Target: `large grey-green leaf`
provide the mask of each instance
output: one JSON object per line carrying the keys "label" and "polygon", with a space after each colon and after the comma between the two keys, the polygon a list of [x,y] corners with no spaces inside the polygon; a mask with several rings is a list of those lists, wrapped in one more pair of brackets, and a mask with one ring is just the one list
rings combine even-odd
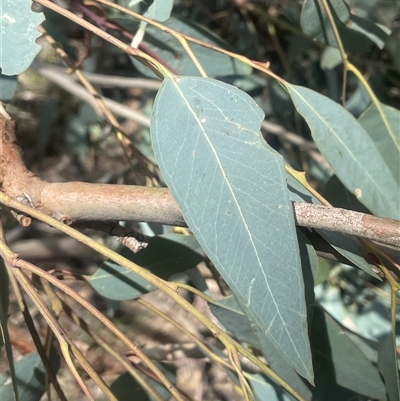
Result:
{"label": "large grey-green leaf", "polygon": [[320,150],[344,185],[373,213],[380,216],[397,219],[399,212],[398,201],[399,187],[376,146],[366,131],[350,113],[338,104],[323,95],[304,87],[286,84],[287,88],[298,111],[307,122],[311,130],[312,135]]}
{"label": "large grey-green leaf", "polygon": [[36,13],[31,10],[32,1],[28,0],[2,0],[1,5],[1,38],[0,36],[1,49],[0,66],[4,75],[16,75],[22,73],[29,67],[33,60],[40,50],[40,46],[35,43],[36,39],[41,35],[38,30],[38,26],[44,19],[43,13]]}
{"label": "large grey-green leaf", "polygon": [[312,381],[313,376],[307,332],[306,310],[300,260],[292,209],[286,185],[284,165],[281,156],[268,147],[259,132],[263,113],[250,96],[230,85],[210,79],[192,77],[166,78],[156,98],[151,123],[151,132],[155,154],[164,177],[180,206],[186,221],[195,234],[201,245],[232,289],[243,310],[259,327],[260,332],[274,344],[284,358],[303,376]]}
{"label": "large grey-green leaf", "polygon": [[398,184],[398,189],[400,185],[400,111],[379,102],[380,111],[377,107],[376,104],[372,103],[358,119],[359,122],[364,128],[374,142],[377,148],[395,179]]}

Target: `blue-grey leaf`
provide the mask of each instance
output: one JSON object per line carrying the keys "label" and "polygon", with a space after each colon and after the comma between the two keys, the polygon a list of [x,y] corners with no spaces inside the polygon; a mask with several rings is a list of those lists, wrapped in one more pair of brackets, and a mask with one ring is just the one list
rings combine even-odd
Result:
{"label": "blue-grey leaf", "polygon": [[[46,378],[45,369],[40,357],[37,352],[33,352],[15,363],[16,377],[16,381],[18,389],[18,396],[20,401],[39,401],[44,393],[46,388]],[[1,401],[15,401],[14,394],[11,382],[8,384],[4,384],[0,390],[1,397]]]}
{"label": "blue-grey leaf", "polygon": [[232,295],[219,300],[214,304],[209,304],[210,308],[212,312],[222,324],[225,328],[241,341],[251,345],[253,347],[262,351],[271,369],[296,390],[304,399],[311,399],[311,391],[306,383],[295,371],[291,365],[281,355],[276,346],[261,333],[259,328],[255,322],[250,317],[246,317],[237,301]]}
{"label": "blue-grey leaf", "polygon": [[376,367],[368,360],[364,354],[352,340],[347,336],[346,332],[328,313],[318,306],[315,306],[311,325],[310,336],[313,354],[313,361],[316,373],[316,386],[331,385],[336,384],[375,399],[385,399],[385,389]]}
{"label": "blue-grey leaf", "polygon": [[[144,43],[163,60],[172,70],[181,75],[195,75],[200,76],[200,73],[190,57],[176,38],[166,31],[161,30],[152,26],[147,26],[144,38]],[[199,45],[194,43],[188,43],[191,49],[208,76],[244,75],[251,73],[252,69],[251,67],[226,55]],[[202,26],[194,24],[171,17],[169,20],[164,23],[166,29],[171,28],[202,41],[215,46],[230,50],[233,50],[226,42],[216,35]],[[132,58],[132,62],[139,71],[147,76],[153,76],[153,74],[149,69],[139,62]],[[120,21],[128,27],[132,25],[131,21]]]}
{"label": "blue-grey leaf", "polygon": [[375,144],[377,149],[383,158],[386,164],[397,183],[398,183],[398,189],[400,185],[400,111],[382,103],[379,103],[379,109],[375,103],[371,103],[358,119],[359,122],[364,128]]}
{"label": "blue-grey leaf", "polygon": [[31,10],[32,1],[28,0],[2,0],[1,7],[1,35],[0,39],[2,53],[0,60],[0,66],[4,75],[16,75],[22,73],[29,67],[33,60],[40,50],[40,46],[36,44],[36,40],[40,35],[38,27],[44,19],[43,13],[36,13]]}
{"label": "blue-grey leaf", "polygon": [[286,84],[287,88],[298,111],[307,122],[311,130],[312,135],[320,150],[344,185],[372,212],[379,216],[397,219],[399,215],[398,201],[399,187],[376,146],[366,131],[348,111],[330,99],[316,92],[304,87]]}
{"label": "blue-grey leaf", "polygon": [[378,367],[381,374],[385,383],[386,390],[390,401],[395,401],[400,399],[400,384],[398,364],[398,358],[396,350],[396,345],[393,333],[390,333],[383,341],[379,349],[378,354]]}
{"label": "blue-grey leaf", "polygon": [[[181,273],[192,268],[202,261],[202,251],[196,239],[192,236],[185,236],[177,234],[169,234],[161,236],[152,237],[149,242],[147,248],[135,254],[127,248],[123,248],[119,253],[123,256],[160,277],[166,279],[175,274]],[[139,276],[122,266],[121,266],[109,260],[102,264],[95,274],[87,277],[88,282],[99,294],[109,299],[116,300],[123,300],[134,299],[148,292],[153,291],[155,287]]]}
{"label": "blue-grey leaf", "polygon": [[149,7],[144,15],[145,16],[151,19],[162,22],[162,21],[166,21],[170,16],[172,9],[174,1],[175,0],[153,0],[152,4]]}
{"label": "blue-grey leaf", "polygon": [[10,102],[14,96],[17,87],[18,81],[18,75],[8,76],[0,73],[0,100],[4,102]]}
{"label": "blue-grey leaf", "polygon": [[306,310],[301,266],[291,203],[287,191],[283,159],[266,144],[259,132],[263,114],[251,97],[234,87],[212,79],[191,77],[167,77],[156,98],[151,123],[151,132],[155,154],[164,177],[181,208],[185,219],[205,251],[233,291],[243,310],[259,327],[260,333],[274,344],[284,358],[303,376],[312,382],[313,376],[307,332]]}

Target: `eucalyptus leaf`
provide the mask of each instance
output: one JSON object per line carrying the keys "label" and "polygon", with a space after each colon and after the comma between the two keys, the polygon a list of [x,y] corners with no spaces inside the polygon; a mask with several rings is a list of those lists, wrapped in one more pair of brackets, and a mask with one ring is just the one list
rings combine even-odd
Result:
{"label": "eucalyptus leaf", "polygon": [[[152,237],[149,242],[148,247],[135,254],[127,248],[123,248],[119,253],[140,266],[147,269],[163,279],[167,279],[175,274],[184,272],[192,268],[203,260],[202,251],[194,236],[185,236],[177,234],[169,234],[161,236]],[[93,288],[101,295],[109,299],[116,300],[122,300],[135,299],[143,294],[154,290],[155,287],[139,276],[124,267],[117,264],[111,261],[106,261],[100,267],[93,276],[87,276],[86,278]]]}
{"label": "eucalyptus leaf", "polygon": [[230,287],[244,312],[258,325],[260,333],[274,344],[284,358],[302,375],[312,382],[313,378],[310,352],[307,335],[306,308],[297,239],[291,203],[288,194],[283,160],[276,152],[270,149],[259,133],[263,113],[248,95],[234,87],[212,79],[189,77],[167,77],[157,95],[151,122],[151,132],[155,153],[164,178],[182,209],[185,220],[196,236],[201,245]]}
{"label": "eucalyptus leaf", "polygon": [[369,135],[375,144],[377,149],[384,160],[387,167],[390,171],[397,183],[397,188],[400,189],[400,111],[384,104],[379,102],[378,104],[372,102],[370,105],[358,119],[359,122]]}
{"label": "eucalyptus leaf", "polygon": [[37,27],[44,21],[44,15],[41,13],[36,13],[31,10],[31,0],[2,0],[1,7],[1,14],[0,18],[1,22],[1,48],[2,52],[0,60],[0,66],[4,75],[17,75],[25,71],[30,65],[35,57],[39,52],[41,48],[35,41],[40,35]]}
{"label": "eucalyptus leaf", "polygon": [[314,91],[304,87],[286,84],[287,88],[298,111],[308,123],[313,137],[321,152],[330,164],[336,174],[349,191],[356,195],[359,201],[375,214],[379,216],[397,219],[399,211],[398,206],[399,187],[372,139],[355,118],[342,107],[328,98]]}
{"label": "eucalyptus leaf", "polygon": [[167,20],[170,16],[172,9],[174,1],[175,0],[153,0],[153,1],[147,10],[144,15],[145,16],[151,19],[162,22]]}
{"label": "eucalyptus leaf", "polygon": [[372,22],[359,17],[355,15],[351,15],[349,23],[347,26],[351,29],[361,33],[367,37],[377,45],[381,50],[385,45],[386,41],[391,32],[389,29],[383,26],[375,24]]}
{"label": "eucalyptus leaf", "polygon": [[[46,378],[45,369],[40,357],[37,352],[33,352],[15,363],[16,378],[15,378],[18,389],[18,396],[20,401],[39,401],[46,390]],[[3,384],[0,389],[1,401],[15,401],[12,383],[7,384]]]}
{"label": "eucalyptus leaf", "polygon": [[272,382],[264,375],[260,374],[256,374],[252,375],[246,376],[252,388],[254,397],[256,401],[290,401],[291,399],[287,394],[283,393],[282,389],[278,387]]}
{"label": "eucalyptus leaf", "polygon": [[386,390],[388,395],[389,401],[395,401],[400,399],[400,384],[398,364],[398,358],[396,350],[396,345],[393,333],[390,333],[383,341],[379,349],[378,354],[378,367],[381,374],[385,383]]}
{"label": "eucalyptus leaf", "polygon": [[14,96],[15,92],[17,88],[18,80],[18,75],[7,76],[0,73],[0,100],[4,102],[10,102]]}
{"label": "eucalyptus leaf", "polygon": [[[306,0],[304,1],[300,17],[301,27],[304,33],[316,40],[332,47],[337,48],[338,46],[331,24],[327,16],[325,11],[317,0]],[[347,26],[352,16],[348,6],[344,0],[329,0],[328,4],[330,8],[335,24],[344,47],[348,52],[356,52],[365,51],[371,46],[372,42],[369,37],[365,36],[363,30],[360,34],[360,29],[356,30],[357,26],[353,23],[353,30]]]}
{"label": "eucalyptus leaf", "polygon": [[[166,30],[164,31],[152,26],[147,26],[144,38],[144,42],[150,50],[157,54],[172,70],[181,75],[190,75],[199,76],[200,72],[180,43],[168,32],[168,28],[172,28],[182,33],[215,46],[223,48],[228,50],[232,50],[227,43],[210,31],[199,25],[193,24],[175,18],[171,18],[164,23]],[[226,55],[204,47],[197,44],[188,42],[191,49],[208,76],[243,75],[250,74],[252,70],[251,67]],[[138,61],[132,58],[132,61],[137,69],[146,76],[154,77],[154,74],[146,67]]]}
{"label": "eucalyptus leaf", "polygon": [[316,387],[336,384],[361,394],[377,399],[385,399],[385,388],[381,379],[378,371],[358,347],[347,335],[345,330],[326,312],[322,308],[315,306],[314,308],[310,334],[310,338],[312,346],[313,358],[316,373]]}

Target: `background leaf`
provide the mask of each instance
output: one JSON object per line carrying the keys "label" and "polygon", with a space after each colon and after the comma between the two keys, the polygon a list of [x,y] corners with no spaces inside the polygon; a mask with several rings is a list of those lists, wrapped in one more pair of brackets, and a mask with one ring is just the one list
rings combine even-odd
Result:
{"label": "background leaf", "polygon": [[[147,26],[144,41],[148,47],[160,57],[177,72],[181,75],[186,75],[199,76],[200,74],[197,68],[187,53],[178,41],[172,35],[152,26]],[[190,47],[208,76],[243,75],[251,73],[252,68],[228,56],[193,43],[190,43]],[[182,21],[175,18],[171,18],[165,22],[165,26],[175,29],[182,33],[216,46],[224,48],[229,50],[227,43],[213,33],[201,26]],[[144,75],[154,77],[153,73],[146,67],[136,60],[131,59],[135,66]],[[124,23],[122,19],[120,23]]]}
{"label": "background leaf", "polygon": [[9,76],[1,74],[0,75],[0,100],[4,102],[10,102],[14,96],[17,87],[18,81],[18,75]]}
{"label": "background leaf", "polygon": [[[37,352],[33,352],[15,363],[16,377],[16,381],[18,389],[19,401],[39,401],[44,393],[46,388],[46,382],[45,369],[40,357]],[[1,401],[15,401],[14,394],[11,383],[5,384],[0,388]]]}
{"label": "background leaf", "polygon": [[271,369],[294,388],[296,391],[306,399],[310,399],[312,394],[311,390],[306,383],[296,372],[288,361],[282,357],[279,351],[272,341],[265,337],[260,331],[256,323],[251,323],[251,317],[245,316],[239,304],[233,296],[228,296],[217,301],[213,304],[209,304],[211,311],[228,331],[235,335],[241,341],[251,345],[253,347],[262,351],[266,358]]}
{"label": "background leaf", "polygon": [[36,13],[31,10],[31,1],[27,0],[2,0],[1,5],[1,38],[2,54],[0,60],[0,66],[4,75],[16,75],[22,73],[29,67],[33,60],[40,50],[40,46],[35,43],[40,34],[37,28],[41,24],[45,16],[41,13]]}
{"label": "background leaf", "polygon": [[[329,21],[324,11],[317,0],[306,0],[303,5],[300,17],[301,27],[303,32],[312,38],[329,46],[337,48],[336,40]],[[348,22],[351,16],[348,6],[343,0],[329,0],[329,5],[337,28],[344,47],[348,52],[366,51],[372,43],[370,39],[361,33],[347,27]],[[354,29],[359,26],[354,24]]]}
{"label": "background leaf", "polygon": [[313,361],[316,373],[316,386],[320,388],[330,388],[331,384],[336,384],[375,399],[385,399],[385,389],[378,371],[366,357],[364,354],[347,335],[345,330],[326,312],[322,308],[315,306],[311,325],[310,336],[313,354]]}
{"label": "background leaf", "polygon": [[204,249],[232,290],[243,310],[258,326],[262,335],[272,342],[288,362],[302,375],[312,381],[312,368],[307,334],[306,311],[300,261],[292,209],[287,190],[283,160],[278,154],[270,149],[259,133],[263,113],[249,96],[236,88],[218,81],[204,78],[166,78],[156,98],[151,124],[151,131],[155,153],[164,177],[180,206],[186,221]]}
{"label": "background leaf", "polygon": [[400,129],[400,111],[381,103],[378,104],[382,112],[379,111],[376,104],[372,103],[371,104],[358,119],[359,122],[369,135],[375,144],[378,150],[385,162],[387,167],[391,172],[399,187],[400,185]]}
{"label": "background leaf", "polygon": [[166,21],[170,16],[172,9],[174,1],[172,0],[153,0],[152,4],[149,7],[145,13],[144,16],[159,21]]}
{"label": "background leaf", "polygon": [[[135,254],[127,248],[123,248],[119,253],[130,260],[160,277],[166,279],[175,274],[183,272],[194,267],[203,260],[202,251],[194,236],[185,236],[177,234],[168,234],[163,236],[151,237],[148,247]],[[96,291],[101,295],[109,299],[116,300],[123,300],[134,299],[147,292],[155,290],[155,287],[142,278],[125,268],[111,261],[106,261],[100,267],[93,276],[87,276],[87,280]]]}
{"label": "background leaf", "polygon": [[396,345],[393,333],[390,333],[383,341],[379,349],[378,354],[378,367],[381,374],[385,383],[386,390],[390,401],[395,401],[400,399],[400,388],[399,371],[397,358]]}
{"label": "background leaf", "polygon": [[292,399],[286,394],[278,387],[264,375],[260,374],[256,374],[254,375],[246,375],[246,379],[247,378],[252,388],[254,397],[256,401],[266,401],[264,400],[273,401],[289,401]]}
{"label": "background leaf", "polygon": [[339,105],[323,95],[304,87],[286,84],[287,88],[298,111],[307,122],[311,130],[312,135],[320,150],[344,185],[372,212],[380,217],[398,218],[398,196],[400,188],[396,182],[376,146],[367,133],[352,115]]}
{"label": "background leaf", "polygon": [[[112,383],[110,387],[114,395],[117,397],[118,401],[152,401],[155,399],[150,396],[130,374],[127,372],[122,374]],[[147,380],[150,385],[158,392],[162,399],[166,400],[170,399],[170,392],[162,385],[158,381],[148,378]],[[176,379],[173,373],[170,366],[166,366],[162,364],[156,363],[158,367],[168,378],[173,383],[175,383]]]}

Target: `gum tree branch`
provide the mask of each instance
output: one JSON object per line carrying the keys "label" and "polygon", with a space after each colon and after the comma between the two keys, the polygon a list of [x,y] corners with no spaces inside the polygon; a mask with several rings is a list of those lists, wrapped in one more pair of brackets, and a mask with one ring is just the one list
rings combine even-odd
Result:
{"label": "gum tree branch", "polygon": [[[95,184],[79,182],[55,183],[49,183],[42,180],[26,169],[22,160],[20,148],[15,144],[15,123],[8,117],[3,109],[0,122],[1,142],[0,167],[0,178],[1,190],[13,199],[31,206],[67,224],[74,224],[91,221],[105,222],[122,220],[129,221],[143,221],[178,226],[185,226],[185,222],[180,209],[169,190],[165,188],[161,188],[121,185]],[[377,241],[382,243],[400,247],[400,221],[377,217],[347,210],[305,203],[294,202],[293,207],[296,224],[304,227],[325,229],[331,231],[336,231]]]}

